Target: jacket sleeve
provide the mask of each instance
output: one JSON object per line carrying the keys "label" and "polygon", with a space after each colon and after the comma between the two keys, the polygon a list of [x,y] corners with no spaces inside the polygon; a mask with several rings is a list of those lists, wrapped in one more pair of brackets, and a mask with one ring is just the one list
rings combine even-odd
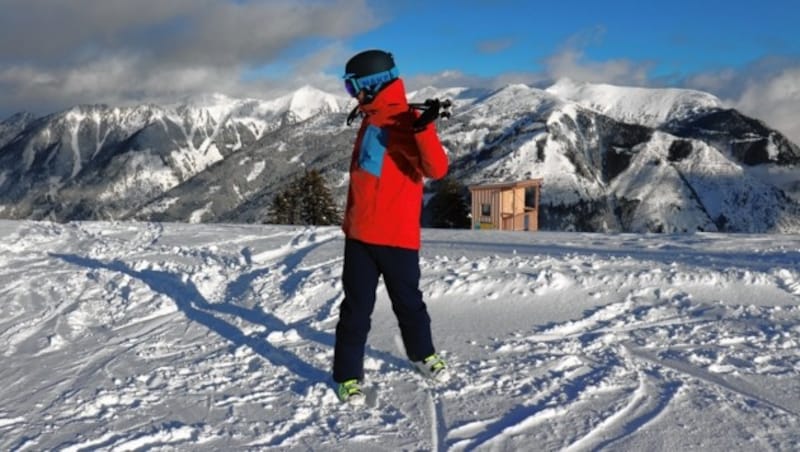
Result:
{"label": "jacket sleeve", "polygon": [[429,124],[424,130],[413,134],[420,153],[422,171],[424,176],[433,179],[439,179],[445,176],[448,170],[448,158],[437,134],[434,124]]}

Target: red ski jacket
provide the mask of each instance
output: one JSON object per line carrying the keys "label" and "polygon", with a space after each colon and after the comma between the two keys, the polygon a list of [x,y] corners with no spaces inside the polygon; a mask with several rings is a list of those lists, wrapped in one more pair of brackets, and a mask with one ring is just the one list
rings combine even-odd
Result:
{"label": "red ski jacket", "polygon": [[347,237],[371,244],[382,245],[418,250],[420,246],[420,218],[422,205],[423,177],[438,179],[446,174],[448,167],[448,159],[438,137],[433,122],[419,133],[414,133],[412,123],[420,115],[408,106],[404,85],[401,79],[396,79],[378,93],[372,102],[359,107],[364,114],[354,147],[350,169],[350,178],[347,204],[342,228]]}

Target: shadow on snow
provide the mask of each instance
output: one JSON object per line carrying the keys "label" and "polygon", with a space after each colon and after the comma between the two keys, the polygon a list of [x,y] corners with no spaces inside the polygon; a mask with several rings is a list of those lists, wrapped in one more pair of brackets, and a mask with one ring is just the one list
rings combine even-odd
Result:
{"label": "shadow on snow", "polygon": [[[231,303],[241,298],[247,292],[252,281],[269,272],[269,269],[261,269],[241,276],[229,285],[226,291],[226,300],[221,303],[209,303],[192,282],[184,279],[181,274],[152,270],[137,271],[122,261],[117,260],[106,262],[76,255],[51,253],[50,255],[71,264],[91,269],[104,269],[124,274],[141,281],[150,287],[153,291],[169,297],[186,316],[190,320],[200,324],[228,340],[236,346],[246,346],[274,365],[284,367],[299,377],[301,381],[293,385],[291,389],[299,395],[304,395],[309,388],[319,382],[333,383],[329,373],[308,363],[301,357],[277,347],[260,337],[249,336],[227,321],[215,316],[215,313],[235,316],[252,323],[265,326],[268,331],[286,331],[294,328],[303,339],[316,342],[324,346],[333,348],[335,339],[333,334],[316,330],[300,322],[288,324],[276,316],[254,308],[247,308]],[[389,353],[368,349],[368,354],[373,355],[387,364],[397,367],[407,366],[405,361]],[[284,274],[290,273],[295,266],[290,263]]]}

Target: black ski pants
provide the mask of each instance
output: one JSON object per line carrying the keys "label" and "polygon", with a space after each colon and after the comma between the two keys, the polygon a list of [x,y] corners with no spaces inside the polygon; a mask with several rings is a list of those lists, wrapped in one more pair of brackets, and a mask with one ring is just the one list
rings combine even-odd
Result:
{"label": "black ski pants", "polygon": [[333,372],[333,381],[340,382],[355,378],[360,380],[364,377],[363,364],[367,337],[371,327],[371,318],[376,300],[376,291],[381,274],[396,316],[408,358],[413,361],[419,361],[435,352],[431,334],[430,318],[419,287],[420,274],[418,250],[367,244],[353,239],[346,239],[342,280],[345,298],[341,303],[339,321],[337,325]]}

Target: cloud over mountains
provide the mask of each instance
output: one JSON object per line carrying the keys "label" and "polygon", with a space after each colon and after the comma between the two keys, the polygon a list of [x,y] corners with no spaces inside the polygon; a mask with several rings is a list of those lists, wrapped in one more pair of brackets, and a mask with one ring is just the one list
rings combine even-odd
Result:
{"label": "cloud over mountains", "polygon": [[[202,93],[219,92],[236,97],[272,98],[308,84],[333,92],[339,88],[338,68],[354,50],[353,39],[385,25],[398,10],[363,0],[318,1],[314,0],[136,0],[73,0],[69,2],[44,2],[24,0],[0,0],[0,118],[24,110],[43,115],[79,104],[139,104],[145,102],[163,103]],[[730,105],[783,131],[796,142],[800,142],[800,61],[797,56],[766,56],[743,67],[721,67],[685,75],[653,75],[658,56],[646,60],[616,56],[598,57],[587,50],[602,45],[608,30],[602,25],[593,25],[564,37],[560,45],[550,49],[532,49],[528,70],[511,70],[489,76],[474,75],[458,67],[434,73],[404,73],[412,89],[430,85],[496,87],[518,82],[542,86],[564,77],[579,81],[651,87],[676,86],[710,91]],[[463,43],[485,54],[497,54],[521,43],[515,35],[481,38],[476,44]]]}

